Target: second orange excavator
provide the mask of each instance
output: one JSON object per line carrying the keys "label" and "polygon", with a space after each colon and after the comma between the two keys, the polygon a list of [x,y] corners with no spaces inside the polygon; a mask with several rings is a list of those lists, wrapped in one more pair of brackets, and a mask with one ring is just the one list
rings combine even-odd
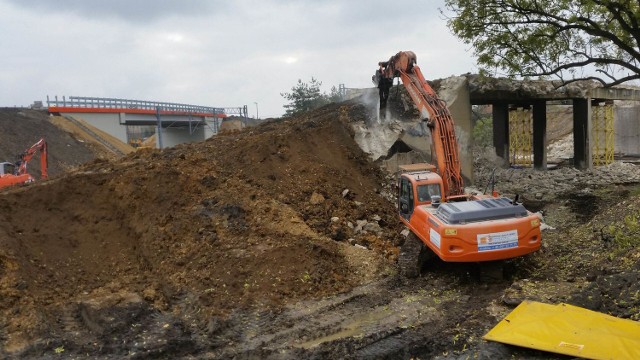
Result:
{"label": "second orange excavator", "polygon": [[41,139],[20,155],[19,159],[16,163],[6,162],[0,163],[0,189],[10,186],[29,183],[34,181],[34,179],[27,171],[27,164],[39,150],[40,154],[41,170],[41,179],[48,179],[47,164],[47,144],[43,137]]}
{"label": "second orange excavator", "polygon": [[387,61],[379,62],[379,68],[373,78],[379,89],[381,113],[385,108],[394,77],[400,77],[408,93],[414,102],[431,133],[432,148],[436,158],[435,165],[419,164],[404,166],[398,180],[398,208],[400,220],[411,230],[400,251],[399,264],[402,272],[410,278],[418,275],[425,255],[429,249],[446,262],[480,262],[513,258],[534,252],[541,247],[540,218],[530,212],[519,202],[499,195],[495,191],[488,195],[473,195],[465,193],[460,164],[459,151],[453,119],[445,103],[427,83],[418,65],[415,53],[401,50]]}

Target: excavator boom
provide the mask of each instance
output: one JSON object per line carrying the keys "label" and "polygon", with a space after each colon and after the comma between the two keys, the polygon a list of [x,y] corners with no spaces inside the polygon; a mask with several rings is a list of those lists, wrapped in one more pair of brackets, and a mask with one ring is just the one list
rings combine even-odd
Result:
{"label": "excavator boom", "polygon": [[19,162],[18,175],[27,174],[27,163],[31,160],[38,150],[40,150],[41,172],[42,179],[48,179],[47,164],[47,144],[43,138],[42,138],[33,145],[22,154],[21,154]]}
{"label": "excavator boom", "polygon": [[459,153],[453,119],[444,101],[440,99],[426,81],[420,69],[416,64],[417,58],[413,52],[407,51],[401,51],[386,62],[380,62],[381,74],[387,78],[400,77],[407,91],[418,108],[423,119],[427,124],[431,132],[433,147],[435,152],[438,172],[443,179],[445,200],[451,196],[464,195],[464,183],[461,175]]}

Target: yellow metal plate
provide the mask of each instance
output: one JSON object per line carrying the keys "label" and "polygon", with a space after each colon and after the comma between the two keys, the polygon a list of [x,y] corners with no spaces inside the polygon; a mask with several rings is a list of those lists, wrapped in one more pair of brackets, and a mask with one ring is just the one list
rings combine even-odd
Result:
{"label": "yellow metal plate", "polygon": [[619,318],[566,304],[553,305],[529,301],[524,301],[483,337],[484,339],[524,347],[568,355],[592,359],[640,359],[640,322]]}

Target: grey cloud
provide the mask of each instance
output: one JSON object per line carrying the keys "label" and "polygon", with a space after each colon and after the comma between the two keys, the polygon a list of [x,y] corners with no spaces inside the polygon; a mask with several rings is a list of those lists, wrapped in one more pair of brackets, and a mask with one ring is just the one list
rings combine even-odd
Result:
{"label": "grey cloud", "polygon": [[421,66],[430,79],[468,71],[473,65],[465,47],[448,32],[437,11],[444,1],[385,0],[233,0],[174,0],[0,0],[0,43],[7,51],[0,59],[0,102],[10,105],[26,105],[47,95],[66,95],[116,97],[191,103],[215,106],[236,106],[258,102],[261,115],[278,116],[283,113],[281,92],[289,91],[299,78],[307,81],[312,75],[323,82],[323,91],[342,83],[350,87],[368,87],[378,61],[387,59],[399,50],[412,50],[417,53]]}
{"label": "grey cloud", "polygon": [[191,0],[187,1],[173,0],[111,0],[107,1],[101,0],[59,0],[55,1],[45,0],[7,0],[7,2],[19,7],[42,11],[47,11],[63,13],[72,13],[94,19],[104,19],[115,18],[134,23],[145,23],[160,20],[166,17],[181,16],[206,15],[215,13],[228,8],[228,3],[218,0]]}

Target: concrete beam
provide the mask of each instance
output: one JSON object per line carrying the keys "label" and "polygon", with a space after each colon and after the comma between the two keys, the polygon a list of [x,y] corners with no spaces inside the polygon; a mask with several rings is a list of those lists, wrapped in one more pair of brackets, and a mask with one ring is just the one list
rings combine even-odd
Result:
{"label": "concrete beam", "polygon": [[589,91],[589,97],[593,99],[602,100],[619,100],[636,101],[640,101],[640,90],[634,89],[615,87],[610,88],[594,88]]}
{"label": "concrete beam", "polygon": [[476,105],[485,104],[491,104],[499,102],[516,103],[528,103],[534,100],[594,99],[611,100],[621,100],[640,101],[640,89],[620,86],[606,88],[596,81],[585,80],[563,84],[558,81],[536,80],[519,80],[500,78],[496,78],[474,75],[466,75],[469,80],[470,96],[471,103]]}
{"label": "concrete beam", "polygon": [[587,99],[573,99],[573,123],[574,145],[574,166],[579,169],[591,169],[593,166],[592,153],[590,141],[591,127],[591,101]]}
{"label": "concrete beam", "polygon": [[497,103],[492,105],[493,133],[493,144],[495,149],[496,155],[506,160],[509,158],[509,107],[507,103]]}
{"label": "concrete beam", "polygon": [[547,125],[546,110],[546,103],[543,99],[542,101],[535,101],[533,105],[533,149],[534,169],[541,170],[547,170],[546,126]]}

